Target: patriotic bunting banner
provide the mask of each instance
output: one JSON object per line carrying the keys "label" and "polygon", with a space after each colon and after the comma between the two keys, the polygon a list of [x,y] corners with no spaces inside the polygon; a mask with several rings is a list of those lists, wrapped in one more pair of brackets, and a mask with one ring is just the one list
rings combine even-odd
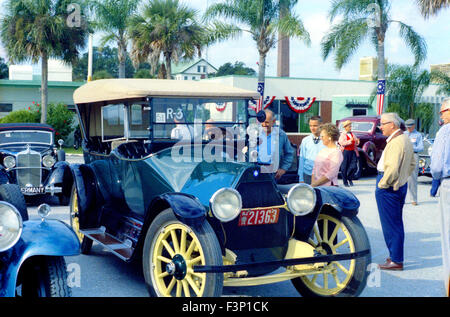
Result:
{"label": "patriotic bunting banner", "polygon": [[225,110],[227,103],[219,103],[219,101],[216,105],[216,110],[220,112],[223,112]]}
{"label": "patriotic bunting banner", "polygon": [[266,109],[272,104],[276,97],[277,96],[266,96],[263,101],[263,107],[260,107],[260,100],[250,100],[250,103],[249,108],[253,110],[257,113],[259,108],[263,110]]}
{"label": "patriotic bunting banner", "polygon": [[377,115],[381,115],[383,112],[384,101],[385,95],[385,87],[386,81],[384,80],[378,80],[377,91]]}
{"label": "patriotic bunting banner", "polygon": [[285,99],[288,105],[291,109],[292,110],[297,113],[303,113],[309,110],[316,99],[316,97],[306,97],[308,98],[300,97],[287,97],[286,95]]}

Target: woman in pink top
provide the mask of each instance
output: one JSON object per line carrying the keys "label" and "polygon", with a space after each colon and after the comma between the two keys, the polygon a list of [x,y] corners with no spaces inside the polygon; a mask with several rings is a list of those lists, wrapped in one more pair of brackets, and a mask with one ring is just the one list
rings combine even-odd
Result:
{"label": "woman in pink top", "polygon": [[314,187],[321,186],[329,186],[338,184],[338,175],[340,166],[343,160],[343,155],[340,149],[337,145],[337,142],[339,138],[339,130],[332,124],[328,123],[321,126],[320,136],[325,147],[318,154],[315,160],[312,176],[312,181],[311,185]]}

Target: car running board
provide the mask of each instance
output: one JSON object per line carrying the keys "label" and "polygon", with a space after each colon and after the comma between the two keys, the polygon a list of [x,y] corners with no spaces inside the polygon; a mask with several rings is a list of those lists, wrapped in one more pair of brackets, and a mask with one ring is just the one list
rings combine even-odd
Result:
{"label": "car running board", "polygon": [[96,229],[92,229],[80,230],[80,234],[81,233],[90,239],[100,244],[117,256],[123,260],[128,261],[131,257],[133,253],[134,249],[130,240],[123,242],[119,240],[110,234],[106,233],[104,226]]}

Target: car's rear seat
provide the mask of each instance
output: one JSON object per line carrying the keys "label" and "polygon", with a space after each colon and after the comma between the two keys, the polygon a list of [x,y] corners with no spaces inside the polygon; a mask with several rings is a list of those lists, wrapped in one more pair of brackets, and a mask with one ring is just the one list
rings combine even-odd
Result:
{"label": "car's rear seat", "polygon": [[132,142],[128,142],[120,144],[116,149],[117,152],[122,156],[126,158],[133,159],[139,159],[147,156],[151,153],[148,144],[144,144],[144,142],[140,141],[134,141]]}

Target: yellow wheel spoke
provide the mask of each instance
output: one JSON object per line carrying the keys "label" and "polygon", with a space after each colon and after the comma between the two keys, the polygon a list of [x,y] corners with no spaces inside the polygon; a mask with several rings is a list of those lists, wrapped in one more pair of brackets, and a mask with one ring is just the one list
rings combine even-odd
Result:
{"label": "yellow wheel spoke", "polygon": [[186,297],[190,297],[191,296],[190,294],[189,285],[187,281],[186,280],[182,280],[181,282],[182,284],[184,293]]}
{"label": "yellow wheel spoke", "polygon": [[176,277],[172,277],[171,281],[168,286],[167,289],[167,291],[166,296],[170,296],[170,294],[177,281],[175,278]]}
{"label": "yellow wheel spoke", "polygon": [[177,280],[176,282],[177,284],[176,297],[181,297],[182,295],[182,285],[181,281]]}
{"label": "yellow wheel spoke", "polygon": [[322,241],[319,230],[317,224],[317,222],[314,226],[314,234],[316,237],[318,244],[322,243]]}
{"label": "yellow wheel spoke", "polygon": [[338,268],[342,271],[347,275],[349,274],[349,272],[342,264],[338,262],[334,262]]}
{"label": "yellow wheel spoke", "polygon": [[328,274],[324,272],[323,275],[323,280],[324,284],[323,287],[324,289],[328,289]]}
{"label": "yellow wheel spoke", "polygon": [[171,261],[171,260],[167,258],[160,255],[161,256],[157,256],[157,260],[159,260],[166,263],[170,263]]}
{"label": "yellow wheel spoke", "polygon": [[172,242],[175,250],[174,250],[176,254],[180,253],[179,249],[180,249],[177,236],[176,234],[176,230],[171,230],[170,235],[171,233]]}
{"label": "yellow wheel spoke", "polygon": [[200,291],[195,283],[189,275],[188,276],[187,274],[186,279],[188,283],[194,291],[197,296],[201,296]]}
{"label": "yellow wheel spoke", "polygon": [[349,242],[348,238],[346,238],[337,244],[332,246],[335,250],[336,249],[345,244]]}
{"label": "yellow wheel spoke", "polygon": [[193,265],[199,263],[197,262],[201,262],[202,258],[203,257],[199,256],[195,258],[188,261],[189,263],[189,265]]}
{"label": "yellow wheel spoke", "polygon": [[337,275],[337,272],[333,272],[332,274],[337,286],[339,286],[341,284],[339,279]]}
{"label": "yellow wheel spoke", "polygon": [[312,245],[312,246],[316,248],[317,246],[317,245],[314,241],[313,239],[309,238],[308,241],[308,243]]}
{"label": "yellow wheel spoke", "polygon": [[340,227],[341,227],[341,226],[340,222],[339,224],[337,224],[330,237],[329,241],[333,241],[337,235],[338,232]]}
{"label": "yellow wheel spoke", "polygon": [[186,246],[187,238],[186,239],[187,232],[184,230],[181,231],[180,251],[179,249],[180,254],[182,254],[183,255],[186,250]]}
{"label": "yellow wheel spoke", "polygon": [[185,257],[188,258],[190,257],[195,248],[195,243],[196,242],[192,241],[191,242],[188,249],[185,254]]}
{"label": "yellow wheel spoke", "polygon": [[162,240],[162,243],[166,249],[169,253],[171,257],[174,257],[175,255],[175,253],[169,244],[166,240]]}
{"label": "yellow wheel spoke", "polygon": [[323,239],[326,243],[328,240],[328,221],[329,220],[325,219],[323,225]]}
{"label": "yellow wheel spoke", "polygon": [[160,273],[158,276],[158,278],[163,278],[170,275],[169,274],[168,272],[162,272],[164,273]]}

